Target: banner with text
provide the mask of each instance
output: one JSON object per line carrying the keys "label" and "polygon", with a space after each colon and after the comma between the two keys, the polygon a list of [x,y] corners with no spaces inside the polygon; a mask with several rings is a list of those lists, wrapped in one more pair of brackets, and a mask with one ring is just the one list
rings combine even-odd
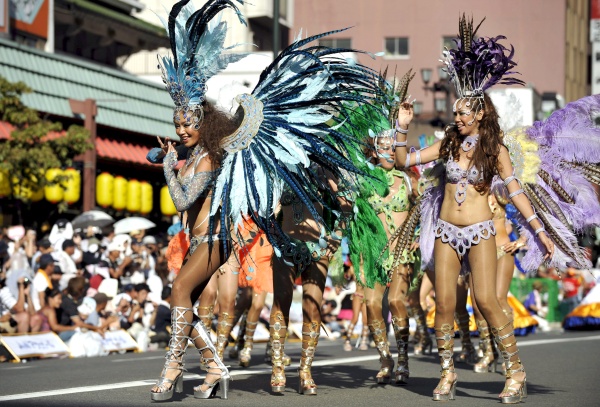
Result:
{"label": "banner with text", "polygon": [[69,349],[65,343],[53,332],[45,332],[43,333],[37,333],[18,335],[2,335],[0,341],[17,360],[21,358],[57,355],[64,354],[69,354]]}

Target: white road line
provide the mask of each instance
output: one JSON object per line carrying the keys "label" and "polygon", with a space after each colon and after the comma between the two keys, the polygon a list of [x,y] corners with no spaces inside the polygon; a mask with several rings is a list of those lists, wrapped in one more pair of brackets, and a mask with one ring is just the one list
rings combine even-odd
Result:
{"label": "white road line", "polygon": [[[27,393],[16,394],[12,395],[0,396],[0,402],[5,401],[18,400],[34,398],[54,396],[87,392],[92,392],[153,385],[156,380],[142,380],[109,384],[92,386],[85,386],[79,387]],[[368,356],[351,357],[320,360],[313,362],[313,366],[338,365],[379,359],[379,355],[372,355]],[[539,340],[523,341],[519,343],[519,347],[554,344],[558,343],[600,340],[600,336],[590,336],[592,337],[572,338],[567,338],[544,340]],[[271,368],[262,368],[264,369],[244,370],[236,370],[231,372],[231,376],[243,376],[261,374],[271,374]],[[194,380],[203,379],[204,376],[196,374],[185,374],[183,380]],[[296,363],[288,367],[290,368],[297,367]],[[455,350],[460,349],[458,346]],[[409,356],[413,355],[409,352]]]}

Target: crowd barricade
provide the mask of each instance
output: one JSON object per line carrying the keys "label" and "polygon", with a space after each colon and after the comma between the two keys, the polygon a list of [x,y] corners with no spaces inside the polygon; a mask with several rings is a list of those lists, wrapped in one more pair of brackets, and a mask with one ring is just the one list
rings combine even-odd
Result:
{"label": "crowd barricade", "polygon": [[[67,343],[66,345],[55,332],[46,332],[22,334],[4,334],[0,335],[0,343],[12,357],[15,362],[19,362],[23,359],[38,357],[41,358],[63,356],[73,356],[72,351]],[[121,330],[106,331],[102,339],[102,353],[107,354],[113,352],[118,352],[135,351],[138,347],[137,343],[126,330],[120,329]]]}
{"label": "crowd barricade", "polygon": [[533,290],[533,282],[540,281],[544,287],[542,296],[547,300],[548,312],[545,318],[548,322],[561,322],[566,315],[565,310],[560,306],[559,295],[560,289],[557,281],[549,278],[525,278],[527,279],[513,278],[510,287],[510,292],[522,303],[524,303],[526,298]]}

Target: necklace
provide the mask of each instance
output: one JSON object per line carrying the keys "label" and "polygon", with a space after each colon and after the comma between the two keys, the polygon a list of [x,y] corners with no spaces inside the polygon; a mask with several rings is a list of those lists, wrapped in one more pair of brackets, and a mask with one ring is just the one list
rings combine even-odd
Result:
{"label": "necklace", "polygon": [[475,146],[478,140],[479,135],[474,135],[476,136],[467,136],[463,141],[461,144],[461,147],[464,152],[468,152],[472,150]]}
{"label": "necklace", "polygon": [[196,157],[201,153],[202,149],[202,148],[199,144],[194,147],[194,148],[189,154],[186,160],[185,165],[187,167],[191,164]]}

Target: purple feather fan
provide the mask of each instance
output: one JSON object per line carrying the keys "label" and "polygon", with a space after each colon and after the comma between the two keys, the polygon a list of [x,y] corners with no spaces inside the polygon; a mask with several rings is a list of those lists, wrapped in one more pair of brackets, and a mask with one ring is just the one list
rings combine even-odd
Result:
{"label": "purple feather fan", "polygon": [[421,267],[422,270],[434,270],[434,259],[433,255],[435,240],[435,229],[439,215],[444,196],[445,184],[445,167],[441,162],[423,174],[428,178],[436,180],[439,184],[428,188],[423,194],[421,201],[421,230],[420,235]]}

